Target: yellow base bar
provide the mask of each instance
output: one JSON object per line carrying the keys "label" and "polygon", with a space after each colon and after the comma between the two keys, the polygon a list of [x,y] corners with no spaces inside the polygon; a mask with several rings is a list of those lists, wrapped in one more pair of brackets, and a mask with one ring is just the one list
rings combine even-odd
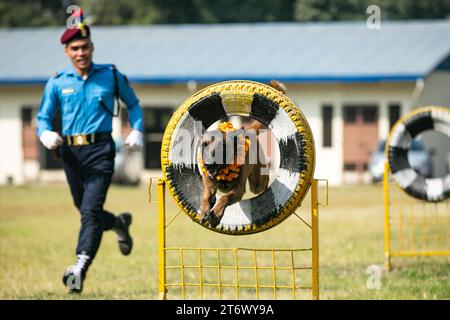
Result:
{"label": "yellow base bar", "polygon": [[[313,179],[311,183],[311,226],[307,225],[311,230],[311,248],[289,249],[285,248],[275,249],[223,248],[198,248],[166,247],[166,229],[165,188],[166,183],[164,179],[160,179],[157,186],[158,198],[158,288],[159,294],[158,298],[162,300],[167,298],[167,288],[179,288],[181,292],[181,298],[186,300],[188,288],[197,288],[200,300],[205,298],[205,288],[215,288],[219,298],[223,298],[222,288],[234,288],[235,298],[240,299],[240,289],[254,290],[256,300],[260,298],[260,289],[271,290],[273,299],[278,299],[278,290],[289,290],[292,299],[297,299],[297,290],[307,290],[311,292],[311,297],[315,300],[319,299],[319,240],[318,217],[319,213],[318,190],[318,180]],[[276,257],[280,252],[290,255],[290,265],[277,266]],[[304,282],[299,283],[298,271],[306,272],[311,269],[311,286]],[[220,257],[223,252],[234,254],[234,264],[225,264]],[[186,262],[184,252],[196,252],[197,258],[195,264]],[[179,273],[180,278],[175,281],[167,281],[167,273],[169,269]],[[304,265],[304,257],[298,260],[296,254],[309,254],[311,251],[311,266]],[[172,251],[179,256],[176,264],[167,265],[167,257]],[[260,278],[260,272],[271,272],[272,283],[263,282]],[[251,283],[240,278],[240,272],[253,273],[253,279]],[[218,272],[214,281],[206,280],[206,273],[212,271]],[[241,258],[240,263],[238,252],[246,251],[251,254],[246,256],[244,264]],[[192,281],[184,276],[190,272],[198,275],[198,280]],[[257,255],[265,253],[272,258],[265,262]],[[278,279],[280,272],[289,273],[288,279]],[[214,263],[205,263],[207,254],[214,257]],[[234,271],[234,275],[225,279],[221,276],[221,272],[225,274]]]}
{"label": "yellow base bar", "polygon": [[450,251],[412,251],[396,252],[392,251],[390,254],[392,255],[390,256],[443,256],[450,255]]}

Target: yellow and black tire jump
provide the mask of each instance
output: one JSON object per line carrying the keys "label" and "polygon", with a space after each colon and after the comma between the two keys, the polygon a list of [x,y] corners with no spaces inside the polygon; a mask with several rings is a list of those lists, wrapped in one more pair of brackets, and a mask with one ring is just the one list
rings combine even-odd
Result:
{"label": "yellow and black tire jump", "polygon": [[[235,235],[248,234],[263,231],[276,225],[288,217],[301,203],[308,191],[314,170],[315,162],[314,142],[311,130],[303,114],[288,97],[270,86],[250,81],[228,81],[206,87],[186,100],[174,114],[168,124],[163,137],[161,155],[162,170],[170,192],[183,211],[198,223],[202,189],[201,173],[197,164],[197,152],[201,144],[201,135],[216,121],[232,116],[243,116],[258,120],[270,129],[278,144],[280,152],[280,162],[274,182],[262,193],[250,199],[246,199],[227,207],[220,224],[215,228],[211,228],[207,225],[203,226],[217,232]],[[189,145],[192,151],[189,155],[183,154],[180,144]],[[197,121],[201,121],[201,128],[196,130]]]}
{"label": "yellow and black tire jump", "polygon": [[412,168],[408,160],[408,152],[412,142],[415,138],[425,131],[432,130],[443,133],[450,138],[450,108],[430,106],[418,109],[406,115],[396,122],[391,131],[386,144],[386,151],[387,157],[391,171],[398,185],[407,193],[415,198],[431,202],[437,202],[450,198],[450,172],[442,177],[431,178],[425,177]]}

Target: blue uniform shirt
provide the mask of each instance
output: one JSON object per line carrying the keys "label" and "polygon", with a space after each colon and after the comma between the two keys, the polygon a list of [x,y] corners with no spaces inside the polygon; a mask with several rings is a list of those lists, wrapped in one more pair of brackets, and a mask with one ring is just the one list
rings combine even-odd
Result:
{"label": "blue uniform shirt", "polygon": [[[52,131],[52,121],[58,107],[61,111],[62,121],[62,135],[87,134],[112,131],[112,117],[101,105],[101,101],[112,113],[115,105],[113,67],[109,64],[92,64],[88,77],[84,81],[71,66],[48,80],[37,117],[37,133],[39,137],[46,130]],[[143,132],[142,112],[137,97],[124,76],[117,70],[117,76],[120,99],[127,105],[129,120],[132,128]]]}

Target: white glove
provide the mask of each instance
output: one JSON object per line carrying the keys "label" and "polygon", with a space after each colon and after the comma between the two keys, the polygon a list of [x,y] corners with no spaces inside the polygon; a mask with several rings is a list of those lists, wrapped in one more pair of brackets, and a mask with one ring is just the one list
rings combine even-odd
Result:
{"label": "white glove", "polygon": [[128,136],[125,141],[125,145],[132,151],[136,151],[142,148],[143,146],[143,133],[137,130],[132,130]]}
{"label": "white glove", "polygon": [[53,131],[46,130],[40,135],[40,140],[44,146],[48,149],[53,150],[63,143],[63,139],[61,137],[58,133]]}

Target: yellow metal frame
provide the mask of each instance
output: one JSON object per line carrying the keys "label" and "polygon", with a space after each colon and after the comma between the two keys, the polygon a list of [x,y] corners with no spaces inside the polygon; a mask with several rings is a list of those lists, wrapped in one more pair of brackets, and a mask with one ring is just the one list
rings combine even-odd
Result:
{"label": "yellow metal frame", "polygon": [[[423,256],[443,256],[450,255],[450,219],[449,200],[439,203],[426,203],[425,201],[414,199],[402,193],[402,201],[394,201],[391,196],[391,192],[389,186],[389,163],[385,161],[385,167],[383,179],[384,199],[384,240],[385,268],[389,271],[392,267],[392,257]],[[431,230],[433,237],[433,241],[430,241],[430,235],[423,236],[426,230]],[[422,235],[417,234],[416,230],[419,225]],[[393,214],[397,214],[395,226],[393,219]],[[435,230],[444,231],[442,236]],[[429,245],[424,249],[418,248],[425,245]],[[446,244],[439,246],[439,240],[443,240],[440,242]],[[419,204],[419,210],[413,208]],[[439,217],[439,213],[443,214],[443,219]]]}
{"label": "yellow metal frame", "polygon": [[[240,299],[240,289],[255,289],[255,299],[260,299],[260,289],[270,289],[273,293],[273,299],[277,299],[277,289],[291,289],[293,299],[297,299],[297,290],[311,290],[311,297],[315,300],[319,299],[319,208],[318,191],[318,179],[311,179],[311,225],[306,222],[295,213],[311,230],[311,247],[300,249],[260,249],[238,248],[198,248],[166,247],[166,229],[178,214],[166,225],[166,212],[165,195],[166,183],[165,179],[159,179],[157,184],[158,204],[158,287],[159,299],[163,300],[167,298],[168,287],[180,287],[182,299],[186,299],[187,288],[198,288],[200,299],[205,299],[205,288],[216,288],[219,299],[224,298],[221,291],[225,288],[234,288],[235,299]],[[296,270],[311,270],[311,286],[296,285]],[[302,252],[311,252],[311,265],[297,265],[295,255]],[[179,282],[167,283],[167,273],[168,269],[180,269],[180,277]],[[240,281],[239,273],[244,270],[253,271],[254,282],[250,284]],[[263,269],[272,273],[272,284],[261,283],[258,275]],[[203,276],[207,270],[217,270],[217,282],[213,283],[204,281]],[[290,265],[277,266],[276,255],[282,253],[290,256]],[[185,264],[184,257],[186,252],[193,252],[197,254],[197,263],[193,265]],[[184,278],[184,270],[194,270],[198,276],[198,282],[190,282]],[[179,263],[174,265],[167,265],[167,255],[174,252],[179,256]],[[265,253],[271,255],[271,264],[265,265],[258,260],[258,254]],[[277,279],[277,274],[280,270],[290,272],[290,283],[286,285],[286,280]],[[234,271],[233,281],[222,281],[221,273],[227,270]],[[221,255],[228,254],[233,256],[233,263],[225,264],[221,262]],[[203,257],[208,253],[215,255],[214,263],[208,264]],[[241,264],[239,259],[240,253],[247,253],[245,266]],[[326,185],[326,202],[322,205],[328,205],[328,183],[325,179]],[[253,261],[249,264],[249,254]]]}

